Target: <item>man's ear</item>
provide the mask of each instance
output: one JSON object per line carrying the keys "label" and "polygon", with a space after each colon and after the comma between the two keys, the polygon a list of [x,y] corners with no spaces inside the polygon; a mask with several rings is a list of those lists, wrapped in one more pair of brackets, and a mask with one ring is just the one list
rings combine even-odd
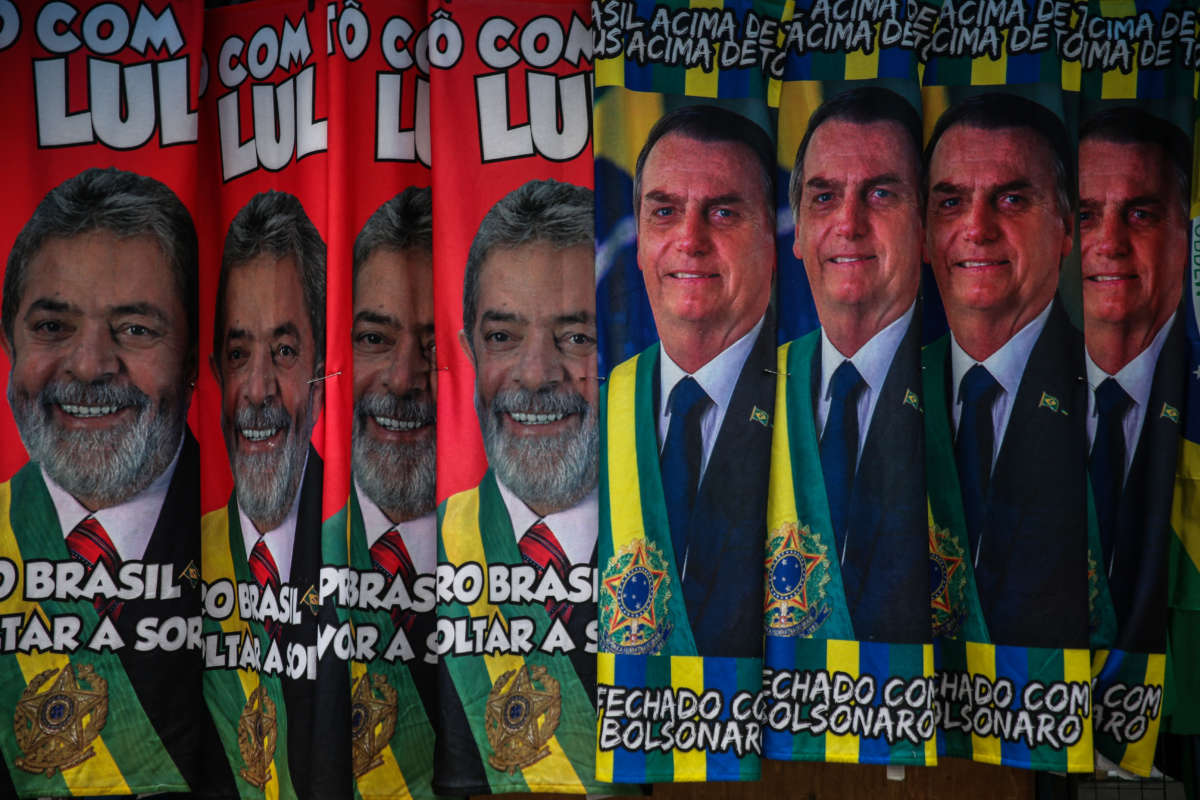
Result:
{"label": "man's ear", "polygon": [[211,353],[209,359],[210,370],[214,378],[219,386],[223,386],[223,382],[218,360],[216,353]]}
{"label": "man's ear", "polygon": [[1064,219],[1064,235],[1063,244],[1061,250],[1061,258],[1066,259],[1070,254],[1073,249],[1074,243],[1074,234],[1075,220],[1073,216],[1066,216]]}
{"label": "man's ear", "polygon": [[477,368],[475,354],[471,342],[470,337],[465,330],[460,329],[458,333],[458,339],[462,349],[471,363],[473,368]]}
{"label": "man's ear", "polygon": [[13,348],[6,331],[0,330],[0,344],[3,348],[4,352],[8,359],[10,364],[15,360]]}
{"label": "man's ear", "polygon": [[316,365],[314,378],[317,378],[310,384],[312,396],[312,412],[314,415],[324,410],[324,397],[325,375],[324,363]]}

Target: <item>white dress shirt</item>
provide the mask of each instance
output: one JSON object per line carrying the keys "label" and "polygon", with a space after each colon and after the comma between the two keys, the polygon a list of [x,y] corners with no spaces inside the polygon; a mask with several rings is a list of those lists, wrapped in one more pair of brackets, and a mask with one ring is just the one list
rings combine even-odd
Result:
{"label": "white dress shirt", "polygon": [[[743,367],[764,324],[765,317],[760,319],[752,329],[706,364],[690,375],[706,393],[711,401],[701,417],[702,458],[700,468],[700,479],[702,479]],[[666,350],[660,349],[658,429],[660,453],[665,443],[670,423],[669,401],[671,392],[678,382],[689,375],[671,359]]]}
{"label": "white dress shirt", "polygon": [[256,542],[262,538],[278,569],[281,583],[285,584],[289,582],[292,557],[295,540],[300,497],[307,469],[307,454],[300,484],[287,515],[279,526],[260,535],[253,523],[238,504],[238,513],[247,561]]}
{"label": "white dress shirt", "polygon": [[977,363],[981,363],[1002,388],[992,404],[993,438],[992,469],[996,463],[1011,414],[1013,404],[1031,352],[1046,324],[1053,303],[1053,299],[1039,314],[1006,342],[1003,346],[982,362],[977,362],[964,352],[952,334],[951,339],[951,367],[955,400],[951,408],[956,433],[962,412],[961,382],[966,372]]}
{"label": "white dress shirt", "polygon": [[368,549],[389,530],[394,527],[397,529],[412,561],[417,574],[435,574],[437,560],[436,533],[436,512],[432,511],[416,519],[394,524],[373,501],[362,490],[355,479],[354,487],[362,514],[366,543]]}
{"label": "white dress shirt", "polygon": [[1167,336],[1175,320],[1174,312],[1156,335],[1149,346],[1123,367],[1114,375],[1110,375],[1100,368],[1085,351],[1085,360],[1089,385],[1087,427],[1089,451],[1094,444],[1098,422],[1098,412],[1095,395],[1097,389],[1104,380],[1112,376],[1133,401],[1122,419],[1122,428],[1126,447],[1123,476],[1127,478],[1141,430],[1144,424],[1156,366]]}
{"label": "white dress shirt", "polygon": [[897,351],[915,312],[915,299],[913,305],[902,315],[877,333],[852,356],[841,354],[828,338],[825,331],[821,327],[821,382],[816,411],[818,440],[822,434],[827,421],[832,400],[831,385],[834,372],[844,361],[849,360],[866,383],[866,389],[860,392],[856,403],[858,436],[856,462],[861,456],[876,405]]}
{"label": "white dress shirt", "polygon": [[570,508],[541,517],[534,512],[503,483],[497,478],[496,482],[512,524],[514,537],[519,546],[520,540],[530,527],[540,520],[549,528],[562,547],[571,565],[590,564],[598,536],[598,492],[594,489],[582,500]]}
{"label": "white dress shirt", "polygon": [[144,489],[125,502],[91,513],[42,469],[42,476],[53,503],[64,539],[85,517],[93,516],[105,530],[122,561],[142,561],[161,512],[183,445],[182,437],[167,468]]}

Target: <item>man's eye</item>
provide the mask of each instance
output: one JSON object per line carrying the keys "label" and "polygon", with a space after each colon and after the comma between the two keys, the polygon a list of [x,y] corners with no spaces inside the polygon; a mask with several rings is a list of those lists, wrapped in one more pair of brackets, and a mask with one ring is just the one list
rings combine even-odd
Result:
{"label": "man's eye", "polygon": [[722,219],[729,219],[735,216],[735,213],[733,209],[725,208],[715,208],[712,213],[716,217]]}
{"label": "man's eye", "polygon": [[378,333],[370,332],[363,333],[358,336],[358,342],[365,344],[375,346],[382,344],[384,340]]}
{"label": "man's eye", "polygon": [[242,361],[246,358],[247,354],[245,351],[239,348],[230,348],[226,354],[226,361],[232,364],[235,364]]}
{"label": "man's eye", "polygon": [[1129,211],[1129,216],[1132,221],[1145,223],[1154,221],[1158,219],[1158,215],[1150,209],[1144,208],[1136,208]]}
{"label": "man's eye", "polygon": [[999,199],[1001,204],[1010,208],[1015,208],[1023,206],[1025,203],[1025,199],[1022,195],[1010,193],[1001,195]]}
{"label": "man's eye", "polygon": [[591,345],[596,340],[592,337],[583,333],[573,333],[566,335],[565,340],[568,344],[579,346]]}
{"label": "man's eye", "polygon": [[834,196],[832,192],[820,192],[813,197],[813,201],[818,204],[824,204],[832,201]]}
{"label": "man's eye", "polygon": [[484,341],[491,343],[505,343],[512,340],[512,336],[507,331],[492,331],[484,335]]}
{"label": "man's eye", "polygon": [[279,344],[275,351],[275,357],[276,361],[285,363],[293,361],[298,357],[299,353],[296,348],[288,344]]}
{"label": "man's eye", "polygon": [[961,201],[959,197],[948,197],[941,200],[938,204],[939,208],[948,210],[956,208],[960,205]]}
{"label": "man's eye", "polygon": [[66,330],[64,325],[59,320],[44,320],[34,325],[33,330],[38,333],[49,335],[53,335],[62,333]]}
{"label": "man's eye", "polygon": [[660,207],[652,209],[650,213],[652,217],[665,218],[671,216],[675,210],[668,206],[666,207]]}
{"label": "man's eye", "polygon": [[895,196],[895,193],[890,190],[883,188],[877,188],[871,191],[871,196],[878,199],[887,199]]}

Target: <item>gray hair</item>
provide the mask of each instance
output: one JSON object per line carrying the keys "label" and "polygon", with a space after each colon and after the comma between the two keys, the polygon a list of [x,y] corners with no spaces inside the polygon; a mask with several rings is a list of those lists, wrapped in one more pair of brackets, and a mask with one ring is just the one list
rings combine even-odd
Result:
{"label": "gray hair", "polygon": [[410,186],[383,204],[369,217],[356,238],[353,249],[353,275],[356,280],[362,266],[378,248],[385,248],[399,251],[413,249],[432,252],[433,222],[432,193],[430,188]]}
{"label": "gray hair", "polygon": [[194,356],[197,326],[197,278],[198,274],[197,235],[189,212],[173,191],[158,180],[122,170],[90,168],[65,181],[47,193],[17,237],[8,258],[0,308],[5,335],[11,344],[30,264],[48,239],[72,237],[94,231],[109,231],[121,239],[148,234],[156,240],[170,267],[178,295],[186,314],[190,355]]}
{"label": "gray hair", "polygon": [[559,249],[594,244],[594,201],[591,189],[549,179],[529,181],[500,200],[486,214],[471,245],[466,262],[463,291],[463,328],[473,345],[472,333],[478,314],[480,271],[491,251],[497,248],[510,248],[537,242],[545,242]]}
{"label": "gray hair", "polygon": [[323,369],[325,357],[325,318],[326,246],[319,233],[305,212],[298,198],[289,193],[267,191],[255,195],[238,213],[232,221],[225,240],[217,294],[213,341],[214,353],[220,353],[224,343],[226,320],[226,295],[230,272],[265,253],[280,259],[293,256],[297,267],[314,340],[314,377]]}

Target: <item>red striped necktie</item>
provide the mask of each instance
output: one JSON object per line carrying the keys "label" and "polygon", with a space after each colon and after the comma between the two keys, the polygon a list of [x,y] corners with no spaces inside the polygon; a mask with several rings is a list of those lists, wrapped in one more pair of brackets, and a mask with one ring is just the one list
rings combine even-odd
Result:
{"label": "red striped necktie", "polygon": [[[398,577],[411,595],[417,575],[415,567],[407,548],[399,531],[393,526],[383,534],[370,548],[369,556],[376,569],[392,578]],[[402,625],[407,632],[411,632],[416,620],[416,613],[411,609],[403,609],[398,606],[392,606],[391,615],[394,625]]]}
{"label": "red striped necktie", "polygon": [[[71,557],[85,566],[85,579],[90,576],[98,563],[103,563],[108,573],[115,582],[121,559],[107,532],[95,517],[89,515],[70,531],[66,538],[66,546]],[[97,596],[93,601],[93,605],[101,616],[108,613],[115,621],[119,616],[124,603],[116,599]]]}
{"label": "red striped necktie", "polygon": [[[570,565],[564,550],[556,537],[544,521],[539,520],[520,538],[519,547],[523,560],[528,564],[536,568],[539,580],[548,568],[554,567],[565,584],[569,575]],[[565,624],[569,621],[573,607],[568,601],[557,601],[551,598],[546,600],[545,607],[552,618],[561,618]]]}
{"label": "red striped necktie", "polygon": [[[251,550],[248,560],[251,573],[259,587],[264,591],[269,587],[277,599],[281,583],[279,570],[273,557],[261,535]],[[269,637],[275,640],[279,639],[282,632],[282,627],[280,621],[273,619],[265,619],[264,627]]]}

